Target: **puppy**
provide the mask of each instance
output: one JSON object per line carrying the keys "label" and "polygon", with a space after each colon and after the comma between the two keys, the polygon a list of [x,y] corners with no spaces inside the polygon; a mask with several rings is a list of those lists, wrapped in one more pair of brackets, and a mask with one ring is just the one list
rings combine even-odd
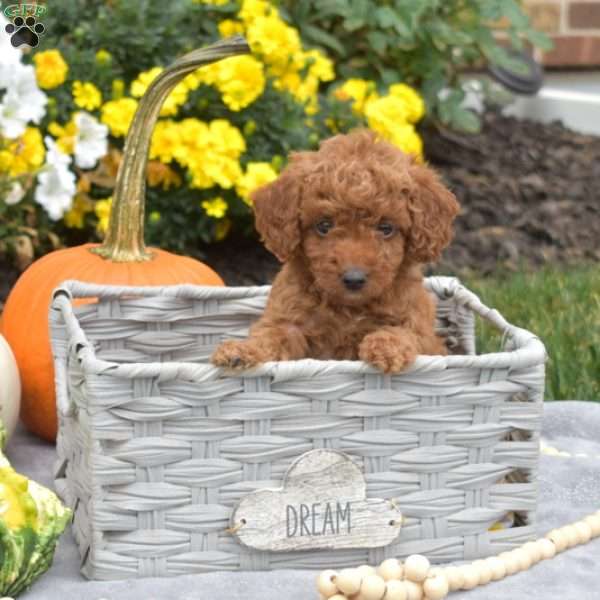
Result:
{"label": "puppy", "polygon": [[237,369],[248,368],[263,362],[307,358],[364,360],[386,373],[399,372],[411,364],[418,354],[446,354],[445,344],[434,332],[435,306],[422,281],[421,264],[436,260],[452,236],[451,224],[460,209],[454,195],[442,185],[434,172],[367,130],[334,137],[322,143],[318,151],[293,153],[289,164],[275,181],[253,193],[256,227],[268,249],[284,264],[275,280],[263,316],[251,327],[249,338],[243,341],[229,340],[218,346],[211,358],[214,365]]}

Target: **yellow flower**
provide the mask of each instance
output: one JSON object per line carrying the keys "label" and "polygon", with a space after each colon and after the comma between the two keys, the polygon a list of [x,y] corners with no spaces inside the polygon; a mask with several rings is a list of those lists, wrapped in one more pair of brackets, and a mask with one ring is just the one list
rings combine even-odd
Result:
{"label": "yellow flower", "polygon": [[180,145],[175,149],[174,156],[179,163],[183,166],[189,166],[190,162],[197,156],[207,151],[209,142],[209,129],[207,124],[195,118],[188,118],[179,122],[178,126],[180,138]]}
{"label": "yellow flower", "polygon": [[401,99],[405,104],[407,112],[406,120],[410,123],[416,123],[425,115],[425,105],[423,100],[419,94],[414,89],[407,85],[402,83],[394,84],[389,87],[389,94]]}
{"label": "yellow flower", "polygon": [[309,75],[321,81],[332,81],[335,77],[334,64],[324,53],[319,50],[311,50],[303,54],[305,57],[309,64]]}
{"label": "yellow flower", "polygon": [[132,98],[120,98],[122,99],[109,101],[102,106],[101,113],[101,121],[108,126],[112,135],[116,137],[125,136],[133,119],[138,104],[136,100]]}
{"label": "yellow flower", "polygon": [[49,133],[57,139],[57,144],[61,151],[67,154],[73,154],[77,131],[77,127],[73,118],[63,126],[59,125],[56,121],[49,124],[48,129]]}
{"label": "yellow flower", "polygon": [[246,24],[253,22],[256,18],[265,16],[271,13],[272,9],[270,3],[266,0],[243,0],[241,8],[238,16]]}
{"label": "yellow flower", "polygon": [[96,63],[102,66],[107,65],[112,61],[112,57],[111,53],[103,49],[101,49],[96,52],[95,57]]}
{"label": "yellow flower", "polygon": [[184,80],[176,85],[166,99],[161,109],[160,114],[162,116],[173,116],[177,114],[180,107],[182,105],[187,101],[189,92],[188,83]]}
{"label": "yellow flower", "polygon": [[190,165],[190,171],[192,174],[192,180],[191,187],[197,187],[203,189],[210,187],[216,184],[225,189],[231,189],[242,175],[242,171],[238,161],[225,155],[214,152],[211,152],[201,157]]}
{"label": "yellow flower", "polygon": [[243,33],[244,29],[243,23],[231,19],[227,19],[219,22],[218,28],[219,32],[222,37],[227,37]]}
{"label": "yellow flower", "polygon": [[25,131],[20,138],[12,142],[7,149],[0,153],[0,171],[8,172],[13,177],[17,177],[34,171],[43,164],[45,157],[45,149],[41,133],[37,127],[27,127]]}
{"label": "yellow flower", "polygon": [[76,228],[81,229],[84,227],[86,214],[94,210],[94,204],[88,196],[84,194],[77,194],[70,210],[66,212],[63,218],[65,225],[70,228]]}
{"label": "yellow flower", "polygon": [[215,228],[215,240],[220,241],[224,239],[230,231],[232,223],[229,219],[225,218],[225,219],[220,220],[216,223]]}
{"label": "yellow flower", "polygon": [[[166,99],[160,111],[160,116],[173,116],[177,114],[179,107],[187,101],[189,89],[189,82],[191,85],[191,80],[185,80],[177,84]],[[154,79],[163,71],[163,67],[156,67],[141,73],[132,83],[130,89],[131,95],[135,97],[142,97]]]}
{"label": "yellow flower", "polygon": [[150,159],[157,158],[164,163],[168,163],[172,161],[175,156],[175,154],[181,143],[181,137],[178,124],[171,120],[162,120],[157,122],[152,137],[149,155]]}
{"label": "yellow flower", "polygon": [[384,135],[396,125],[406,123],[407,111],[405,104],[400,98],[394,96],[388,95],[371,102],[366,106],[365,114],[369,127],[374,130]]}
{"label": "yellow flower", "polygon": [[250,195],[256,189],[266,184],[271,182],[277,178],[277,173],[273,168],[270,163],[264,162],[253,162],[247,164],[246,172],[238,181],[236,185],[236,191],[243,201],[250,205],[251,204]]}
{"label": "yellow flower", "polygon": [[105,233],[108,228],[112,204],[112,196],[105,199],[96,201],[94,209],[95,214],[98,218],[97,228],[100,233]]}
{"label": "yellow flower", "polygon": [[223,155],[237,160],[241,154],[246,150],[246,142],[240,130],[224,119],[217,119],[210,122],[209,127],[209,142],[212,149]]}
{"label": "yellow flower", "polygon": [[99,107],[102,102],[102,96],[100,91],[93,83],[89,82],[81,83],[83,82],[77,80],[73,84],[72,90],[73,92],[73,97],[75,105],[90,111]]}
{"label": "yellow flower", "polygon": [[355,113],[361,115],[363,114],[368,104],[378,98],[375,88],[375,82],[355,78],[348,80],[340,87],[335,90],[334,95],[337,99],[342,101],[353,100],[352,108]]}
{"label": "yellow flower", "polygon": [[136,79],[131,83],[130,90],[131,95],[138,98],[142,96],[155,78],[163,71],[163,67],[156,67],[147,71],[140,73]]}
{"label": "yellow flower", "polygon": [[181,185],[181,178],[178,173],[168,166],[158,161],[151,161],[148,162],[147,169],[147,179],[148,183],[152,188],[162,184],[162,190],[167,190],[173,187],[177,187]]}
{"label": "yellow flower", "polygon": [[287,68],[294,57],[302,50],[299,32],[285,23],[276,13],[270,16],[258,17],[249,24],[247,32],[247,38],[250,46],[255,53],[259,54],[272,69],[273,75],[281,75]]}
{"label": "yellow flower", "polygon": [[112,96],[113,100],[118,100],[122,98],[125,90],[125,82],[121,79],[115,79],[112,83]]}
{"label": "yellow flower", "polygon": [[414,155],[419,161],[422,160],[423,144],[413,125],[408,123],[398,125],[390,129],[386,137],[392,143],[401,149],[405,153]]}
{"label": "yellow flower", "polygon": [[202,208],[203,208],[208,216],[218,219],[220,219],[224,217],[228,209],[228,205],[223,198],[219,196],[214,198],[210,200],[206,200],[201,203]]}
{"label": "yellow flower", "polygon": [[33,57],[37,81],[41,88],[50,89],[57,87],[65,81],[68,71],[68,65],[64,60],[59,50],[54,49],[36,53]]}
{"label": "yellow flower", "polygon": [[222,95],[223,102],[233,111],[238,111],[246,107],[264,92],[265,80],[262,63],[251,56],[238,56],[224,60],[219,63],[220,68],[216,85]]}

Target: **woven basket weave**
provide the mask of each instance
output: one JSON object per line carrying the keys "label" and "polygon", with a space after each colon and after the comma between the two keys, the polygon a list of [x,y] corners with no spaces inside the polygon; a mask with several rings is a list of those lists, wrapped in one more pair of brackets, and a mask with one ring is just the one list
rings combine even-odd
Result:
{"label": "woven basket weave", "polygon": [[[50,315],[60,421],[56,489],[74,511],[74,532],[82,557],[82,571],[90,578],[106,579],[176,575],[226,569],[316,568],[349,566],[419,552],[436,562],[471,559],[504,551],[534,536],[539,433],[543,400],[545,349],[533,334],[508,324],[498,312],[489,309],[455,279],[438,277],[425,282],[438,301],[438,329],[458,356],[420,356],[408,372],[386,377],[362,362],[308,360],[274,363],[231,377],[206,362],[214,347],[225,338],[246,336],[249,325],[262,313],[269,287],[231,288],[180,286],[156,288],[125,288],[67,282],[56,292]],[[279,486],[287,467],[302,454],[315,448],[334,448],[349,454],[365,472],[368,497],[394,498],[406,519],[398,539],[384,548],[271,553],[252,550],[239,544],[227,530],[232,507],[247,493],[258,488]],[[475,356],[473,315],[480,315],[504,333],[502,352]],[[515,527],[490,531],[490,527],[510,511],[516,513]],[[93,298],[92,303],[73,308],[75,298]]]}

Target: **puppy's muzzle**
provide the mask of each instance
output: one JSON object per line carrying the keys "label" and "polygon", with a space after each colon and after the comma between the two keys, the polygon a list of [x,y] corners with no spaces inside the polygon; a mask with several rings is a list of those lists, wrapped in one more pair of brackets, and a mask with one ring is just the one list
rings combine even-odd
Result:
{"label": "puppy's muzzle", "polygon": [[353,291],[357,291],[361,289],[365,284],[367,280],[367,275],[362,269],[353,268],[344,272],[342,276],[342,281],[347,289]]}

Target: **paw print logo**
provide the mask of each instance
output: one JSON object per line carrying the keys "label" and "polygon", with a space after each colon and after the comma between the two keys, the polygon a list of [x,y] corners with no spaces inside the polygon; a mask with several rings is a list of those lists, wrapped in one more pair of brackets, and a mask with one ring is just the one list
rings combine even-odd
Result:
{"label": "paw print logo", "polygon": [[19,16],[17,16],[12,23],[6,24],[5,30],[11,37],[11,43],[16,49],[22,45],[27,45],[33,48],[37,46],[39,42],[39,36],[45,33],[45,28],[43,24],[37,21],[35,17],[29,16],[25,19]]}

